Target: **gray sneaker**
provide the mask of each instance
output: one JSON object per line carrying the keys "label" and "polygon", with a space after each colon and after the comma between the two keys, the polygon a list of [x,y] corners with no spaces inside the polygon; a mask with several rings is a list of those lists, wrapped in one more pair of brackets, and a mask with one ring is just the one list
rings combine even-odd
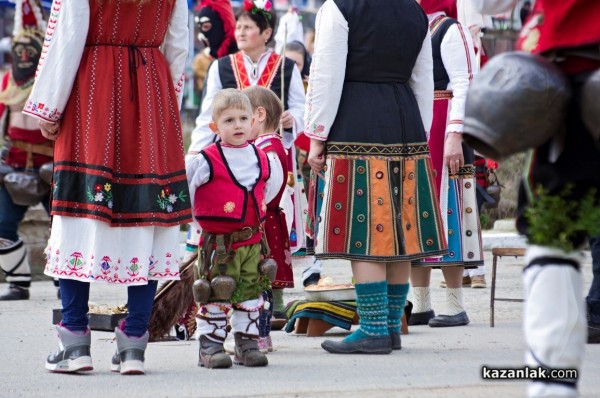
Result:
{"label": "gray sneaker", "polygon": [[124,375],[136,375],[145,373],[144,366],[145,357],[144,357],[149,337],[149,333],[147,331],[142,337],[128,337],[119,327],[115,328],[115,333],[117,344],[117,349],[112,358],[111,365],[111,371],[115,372],[119,372]]}
{"label": "gray sneaker", "polygon": [[84,333],[75,333],[60,325],[56,325],[59,339],[59,350],[48,356],[45,367],[50,371],[60,373],[71,373],[83,371],[89,371],[93,370],[92,361],[90,352],[91,340],[91,334],[89,329]]}

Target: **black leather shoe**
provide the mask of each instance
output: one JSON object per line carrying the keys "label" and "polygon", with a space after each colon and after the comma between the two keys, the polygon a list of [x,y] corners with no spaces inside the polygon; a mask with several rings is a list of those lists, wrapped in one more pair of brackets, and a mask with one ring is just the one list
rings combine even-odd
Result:
{"label": "black leather shoe", "polygon": [[428,325],[428,323],[431,319],[435,317],[435,314],[433,310],[427,310],[429,311],[415,313],[415,312],[411,313],[410,317],[408,318],[407,323],[410,326],[424,325]]}
{"label": "black leather shoe", "polygon": [[588,323],[588,338],[587,343],[590,344],[600,344],[600,324],[598,324]]}
{"label": "black leather shoe", "polygon": [[391,340],[389,336],[382,336],[380,337],[372,337],[364,338],[350,342],[326,340],[321,344],[322,348],[331,353],[338,354],[389,354],[392,350]]}
{"label": "black leather shoe", "polygon": [[401,350],[401,335],[400,333],[392,332],[390,334],[391,342],[391,346],[392,350]]}
{"label": "black leather shoe", "polygon": [[28,288],[21,287],[11,283],[8,288],[0,297],[0,301],[9,301],[24,300],[28,300],[30,297]]}
{"label": "black leather shoe", "polygon": [[467,325],[470,321],[465,311],[464,311],[455,315],[449,316],[451,315],[439,315],[431,319],[428,323],[430,327],[450,327]]}
{"label": "black leather shoe", "polygon": [[313,273],[307,278],[303,281],[304,288],[305,287],[312,285],[317,285],[321,277],[320,273]]}

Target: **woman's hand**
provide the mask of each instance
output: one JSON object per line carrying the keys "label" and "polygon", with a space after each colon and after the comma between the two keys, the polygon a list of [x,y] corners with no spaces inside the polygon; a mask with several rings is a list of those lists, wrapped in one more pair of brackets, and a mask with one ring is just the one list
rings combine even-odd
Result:
{"label": "woman's hand", "polygon": [[293,127],[293,117],[289,111],[284,111],[282,114],[281,119],[280,121],[284,129],[289,129]]}
{"label": "woman's hand", "polygon": [[459,171],[460,167],[464,166],[464,160],[462,148],[462,134],[454,132],[450,132],[447,136],[445,141],[444,148],[444,165],[449,166],[451,174],[455,174]]}
{"label": "woman's hand", "polygon": [[39,121],[39,126],[43,136],[47,139],[53,141],[57,139],[59,132],[59,124],[55,122],[53,122]]}
{"label": "woman's hand", "polygon": [[318,175],[320,175],[320,172],[324,169],[326,161],[325,148],[325,143],[326,142],[314,139],[311,139],[309,152],[308,159],[308,163],[313,171]]}

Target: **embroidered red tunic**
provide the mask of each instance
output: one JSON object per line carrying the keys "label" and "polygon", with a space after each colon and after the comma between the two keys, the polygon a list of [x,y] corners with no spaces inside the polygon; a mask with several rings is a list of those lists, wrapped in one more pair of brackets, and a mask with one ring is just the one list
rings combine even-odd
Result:
{"label": "embroidered red tunic", "polygon": [[[259,160],[260,176],[253,188],[249,191],[237,181],[228,165],[219,143],[214,143],[200,152],[209,164],[211,172],[208,182],[200,186],[196,191],[194,197],[194,215],[203,229],[207,232],[218,234],[230,233],[244,228],[257,226],[265,218],[267,207],[265,200],[265,184],[270,174],[270,170],[267,156],[254,146],[256,155]],[[258,232],[246,241],[234,243],[232,249],[242,246],[260,243],[260,232]]]}
{"label": "embroidered red tunic", "polygon": [[[292,264],[291,259],[290,242],[285,214],[280,207],[281,199],[286,186],[285,179],[280,190],[273,200],[267,204],[267,214],[265,224],[265,230],[270,250],[270,257],[276,261],[278,266],[275,280],[272,284],[273,288],[283,288],[294,287]],[[287,176],[288,171],[287,162],[287,154],[280,138],[278,134],[274,133],[258,137],[256,141],[257,147],[266,153],[273,151],[275,152],[282,166],[284,176]]]}

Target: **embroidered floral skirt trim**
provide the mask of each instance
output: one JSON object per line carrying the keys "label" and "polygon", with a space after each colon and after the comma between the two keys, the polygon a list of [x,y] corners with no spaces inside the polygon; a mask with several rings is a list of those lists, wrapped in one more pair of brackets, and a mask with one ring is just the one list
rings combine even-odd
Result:
{"label": "embroidered floral skirt trim", "polygon": [[86,218],[55,216],[53,220],[51,234],[46,251],[47,260],[44,273],[51,277],[77,280],[87,282],[101,282],[125,285],[144,285],[150,280],[178,280],[180,263],[179,242],[179,227],[111,227],[107,223]]}

